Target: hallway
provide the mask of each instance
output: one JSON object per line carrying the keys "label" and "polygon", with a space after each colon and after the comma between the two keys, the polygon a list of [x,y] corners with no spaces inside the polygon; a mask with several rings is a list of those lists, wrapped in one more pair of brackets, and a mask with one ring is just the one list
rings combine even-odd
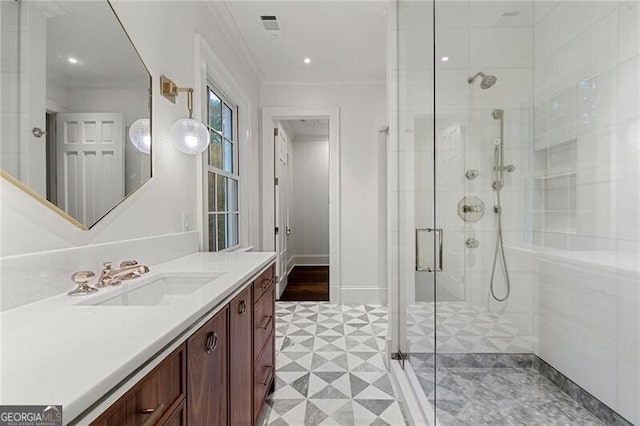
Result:
{"label": "hallway", "polygon": [[299,301],[329,302],[329,266],[295,266],[288,275],[288,284],[279,300],[292,302]]}
{"label": "hallway", "polygon": [[403,416],[384,363],[384,348],[387,331],[387,312],[385,307],[370,305],[349,306],[309,302],[277,302],[276,342],[277,352],[276,391],[268,398],[267,405],[261,416],[263,425],[357,425],[384,424],[397,425]]}

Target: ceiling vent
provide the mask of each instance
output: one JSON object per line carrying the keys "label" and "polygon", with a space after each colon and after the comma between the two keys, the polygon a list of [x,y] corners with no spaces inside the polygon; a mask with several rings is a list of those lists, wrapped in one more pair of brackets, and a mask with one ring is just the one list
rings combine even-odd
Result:
{"label": "ceiling vent", "polygon": [[280,32],[280,25],[278,21],[276,16],[272,15],[261,15],[260,18],[264,28],[267,32],[273,36],[277,36]]}

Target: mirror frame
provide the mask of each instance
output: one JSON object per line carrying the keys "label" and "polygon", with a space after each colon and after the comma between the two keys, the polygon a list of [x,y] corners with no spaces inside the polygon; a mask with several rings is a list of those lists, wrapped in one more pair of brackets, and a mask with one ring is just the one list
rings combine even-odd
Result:
{"label": "mirror frame", "polygon": [[[142,66],[149,76],[148,99],[148,105],[150,125],[150,134],[151,142],[149,156],[149,177],[140,184],[134,188],[96,220],[93,224],[87,225],[84,224],[50,201],[46,197],[30,188],[29,186],[0,168],[0,177],[9,182],[36,200],[45,207],[49,209],[63,218],[81,230],[88,230],[94,227],[132,195],[151,180],[153,176],[153,147],[154,143],[153,132],[153,77],[132,39],[114,8],[110,0],[104,0],[107,4],[138,58]],[[129,136],[125,134],[125,145]]]}

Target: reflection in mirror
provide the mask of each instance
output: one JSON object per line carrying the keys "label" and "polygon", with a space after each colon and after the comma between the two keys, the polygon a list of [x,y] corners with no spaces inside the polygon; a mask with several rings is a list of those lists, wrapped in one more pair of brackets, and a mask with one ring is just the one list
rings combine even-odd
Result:
{"label": "reflection in mirror", "polygon": [[150,109],[151,77],[108,2],[94,1],[35,2],[19,0],[0,2],[2,21],[2,125],[0,147],[0,167],[4,176],[44,202],[81,227],[91,227],[125,198],[151,177],[151,154]]}

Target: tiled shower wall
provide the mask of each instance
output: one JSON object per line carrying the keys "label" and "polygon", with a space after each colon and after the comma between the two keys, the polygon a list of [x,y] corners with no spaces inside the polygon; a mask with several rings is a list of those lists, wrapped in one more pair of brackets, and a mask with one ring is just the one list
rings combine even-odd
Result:
{"label": "tiled shower wall", "polygon": [[[496,196],[492,189],[493,139],[499,136],[499,122],[491,117],[492,109],[503,109],[505,113],[505,163],[516,165],[516,173],[507,174],[502,199],[506,245],[519,247],[530,242],[532,225],[526,214],[526,201],[531,192],[528,186],[529,165],[529,141],[531,137],[534,73],[534,36],[533,3],[438,1],[436,5],[435,52],[433,50],[432,4],[428,2],[399,2],[399,147],[401,284],[407,283],[405,299],[408,304],[433,301],[432,273],[414,272],[414,229],[430,227],[433,222],[433,146],[437,151],[436,174],[438,227],[444,230],[444,271],[438,275],[437,301],[465,301],[503,315],[530,337],[534,332],[533,309],[533,255],[529,252],[509,250],[511,276],[518,284],[513,286],[511,296],[506,303],[493,302],[488,295],[496,232],[495,216],[492,211]],[[486,214],[477,222],[464,222],[457,214],[457,205],[465,195],[478,196],[484,204]],[[498,83],[487,91],[479,88],[479,80],[470,86],[466,79],[479,71],[498,76]],[[433,254],[428,236],[421,243],[421,264],[432,265]],[[465,247],[466,238],[476,238],[481,245],[474,249]],[[465,179],[465,170],[479,170],[479,177],[473,180]],[[505,10],[518,12],[514,17],[497,19]],[[504,279],[498,275],[497,292],[504,292]],[[435,132],[433,125],[435,95]]]}
{"label": "tiled shower wall", "polygon": [[535,2],[535,77],[534,136],[531,142],[532,173],[531,188],[533,192],[529,207],[534,222],[536,289],[534,303],[539,344],[538,355],[635,424],[640,422],[640,328],[640,257],[639,253],[640,221],[640,61],[640,4],[635,1],[567,2]]}

